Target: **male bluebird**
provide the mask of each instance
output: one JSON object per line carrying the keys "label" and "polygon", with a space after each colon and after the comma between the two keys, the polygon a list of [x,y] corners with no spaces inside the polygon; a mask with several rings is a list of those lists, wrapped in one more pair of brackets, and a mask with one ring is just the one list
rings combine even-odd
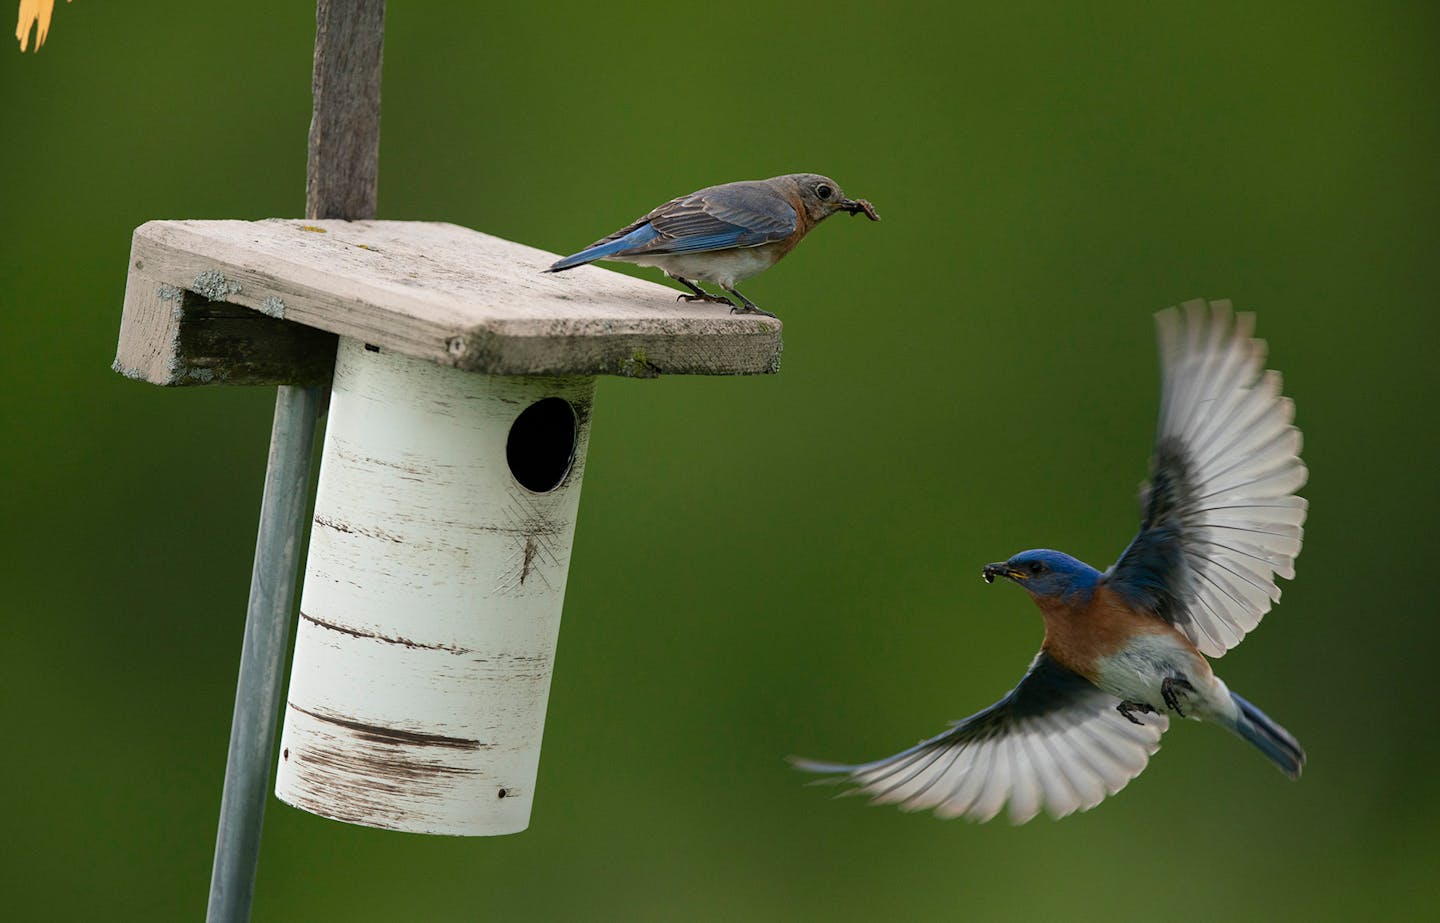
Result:
{"label": "male bluebird", "polygon": [[886,759],[854,766],[794,760],[801,770],[838,774],[877,801],[985,822],[1008,802],[1011,822],[1023,824],[1043,808],[1056,818],[1093,807],[1142,771],[1168,726],[1169,714],[1217,722],[1256,746],[1290,778],[1298,777],[1307,756],[1293,736],[1216,678],[1208,661],[1236,645],[1280,596],[1274,576],[1293,577],[1307,505],[1296,493],[1308,472],[1298,455],[1301,439],[1278,373],[1262,370],[1266,344],[1252,337],[1253,315],[1232,317],[1228,303],[1193,302],[1156,315],[1162,362],[1162,399],[1150,482],[1142,491],[1143,516],[1139,534],[1105,573],[1053,549],[1025,551],[982,569],[986,583],[1003,576],[1027,590],[1041,611],[1046,631],[1041,649],[1018,686],[996,704],[954,724],[949,731]]}
{"label": "male bluebird", "polygon": [[[769,268],[794,249],[810,230],[835,212],[864,213],[873,221],[880,218],[868,201],[848,199],[833,180],[817,174],[790,174],[757,181],[743,181],[708,187],[670,201],[579,252],[553,263],[545,272],[559,272],[601,259],[625,261],[658,268],[694,292],[679,298],[688,301],[706,301],[729,305],[733,313],[770,315],[735,289],[736,284]],[[695,281],[715,282],[741,303],[703,291]]]}

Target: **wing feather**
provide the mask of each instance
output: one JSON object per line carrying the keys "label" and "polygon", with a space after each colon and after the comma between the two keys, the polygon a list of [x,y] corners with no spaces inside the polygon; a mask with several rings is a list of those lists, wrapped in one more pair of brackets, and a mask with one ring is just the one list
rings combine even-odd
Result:
{"label": "wing feather", "polygon": [[746,181],[705,188],[667,202],[631,224],[592,244],[591,248],[619,239],[648,224],[658,235],[613,255],[630,256],[645,254],[689,253],[758,246],[787,238],[796,230],[798,218],[792,205],[762,181]]}
{"label": "wing feather", "polygon": [[1169,722],[1162,716],[1147,716],[1143,725],[1131,724],[1115,710],[1120,701],[1059,664],[1042,651],[1018,686],[993,706],[954,724],[950,730],[885,759],[854,765],[793,760],[797,768],[836,776],[854,786],[849,793],[868,795],[875,803],[896,804],[904,810],[934,810],[938,816],[987,821],[1007,807],[1011,822],[1024,823],[1043,810],[1056,818],[1090,808],[1120,789],[1146,766]]}
{"label": "wing feather", "polygon": [[1205,654],[1216,658],[1240,642],[1281,597],[1276,577],[1294,578],[1294,561],[1302,545],[1307,503],[1296,495],[1309,474],[1300,456],[1302,436],[1294,426],[1294,403],[1283,395],[1281,375],[1264,369],[1265,342],[1253,338],[1254,315],[1232,313],[1229,303],[1195,301],[1156,315],[1162,367],[1162,400],[1151,479],[1142,493],[1143,516],[1140,532],[1108,573],[1109,583],[1135,604],[1150,610],[1177,627]]}

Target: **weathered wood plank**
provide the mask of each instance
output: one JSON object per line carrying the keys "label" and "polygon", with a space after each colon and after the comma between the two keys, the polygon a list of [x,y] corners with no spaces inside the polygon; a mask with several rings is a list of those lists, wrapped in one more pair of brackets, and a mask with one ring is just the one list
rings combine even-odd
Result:
{"label": "weathered wood plank", "polygon": [[306,386],[328,386],[333,370],[336,336],[329,332],[278,319],[228,302],[211,300],[177,283],[160,278],[146,269],[143,258],[132,257],[115,370],[131,378],[169,386],[216,384],[257,385],[282,383]]}
{"label": "weathered wood plank", "polygon": [[378,164],[385,0],[323,0],[317,4],[317,27],[312,84],[314,106],[309,136],[306,215],[311,218],[369,219],[377,214]]}
{"label": "weathered wood plank", "polygon": [[[676,303],[674,289],[594,267],[584,267],[562,274],[541,274],[556,255],[447,223],[269,219],[264,221],[155,221],[135,230],[117,370],[157,384],[250,383],[312,383],[322,365],[303,361],[296,371],[286,367],[306,347],[296,325],[359,339],[380,348],[469,371],[511,375],[561,375],[758,374],[778,371],[782,324],[771,318],[732,315],[721,305]],[[209,336],[187,332],[193,322],[243,324],[243,313],[230,309],[195,310],[213,301],[241,307],[257,315],[242,356],[230,356]]]}

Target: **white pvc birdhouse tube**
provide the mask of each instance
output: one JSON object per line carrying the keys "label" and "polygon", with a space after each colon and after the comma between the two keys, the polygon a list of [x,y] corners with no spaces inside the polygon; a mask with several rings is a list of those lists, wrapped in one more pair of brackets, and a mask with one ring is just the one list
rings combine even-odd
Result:
{"label": "white pvc birdhouse tube", "polygon": [[594,377],[547,378],[496,376],[461,371],[340,339],[279,760],[276,794],[282,801],[322,816],[369,826],[431,834],[490,835],[518,832],[528,827],[585,457]]}

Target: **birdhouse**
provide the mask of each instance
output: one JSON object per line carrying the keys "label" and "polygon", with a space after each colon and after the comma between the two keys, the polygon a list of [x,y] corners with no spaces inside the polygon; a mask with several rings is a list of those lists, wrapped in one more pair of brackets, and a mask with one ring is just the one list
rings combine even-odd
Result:
{"label": "birdhouse", "polygon": [[487,835],[520,832],[529,821],[598,377],[774,373],[781,354],[780,322],[707,304],[677,304],[675,290],[589,266],[560,276],[541,274],[557,256],[451,224],[417,222],[271,219],[263,221],[155,221],[134,232],[116,370],[161,385],[332,385],[280,747],[275,795],[317,815],[368,826],[431,834]]}

